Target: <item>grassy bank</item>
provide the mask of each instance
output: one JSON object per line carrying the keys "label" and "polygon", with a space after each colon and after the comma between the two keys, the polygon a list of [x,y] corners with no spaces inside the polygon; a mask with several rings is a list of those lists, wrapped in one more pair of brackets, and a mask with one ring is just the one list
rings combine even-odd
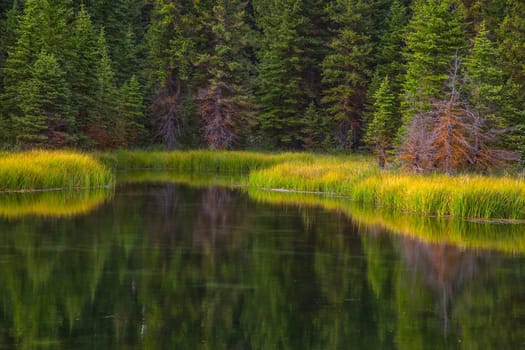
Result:
{"label": "grassy bank", "polygon": [[161,169],[178,171],[195,172],[205,171],[206,172],[225,172],[246,173],[252,170],[266,168],[278,164],[290,161],[301,161],[306,163],[314,161],[315,156],[311,154],[301,153],[285,153],[277,154],[235,151],[217,151],[195,150],[193,151],[180,151],[166,152],[158,151],[154,152],[140,151],[121,151],[110,153],[102,153],[97,156],[103,163],[112,168],[118,170],[141,169]]}
{"label": "grassy bank", "polygon": [[525,181],[506,177],[496,178],[476,176],[462,176],[454,177],[442,175],[424,176],[381,171],[370,160],[362,159],[325,158],[310,164],[296,162],[280,164],[250,173],[248,183],[251,187],[266,188],[280,188],[289,190],[322,192],[348,197],[355,201],[377,207],[393,208],[401,211],[442,217],[447,216],[470,218],[492,218],[525,219]]}
{"label": "grassy bank", "polygon": [[507,177],[460,176],[456,177],[442,175],[424,176],[382,171],[371,158],[360,156],[339,156],[317,155],[305,153],[287,153],[277,154],[246,152],[201,151],[151,152],[139,152],[125,151],[97,155],[101,161],[116,170],[137,169],[166,169],[186,173],[212,172],[245,174],[246,178],[240,182],[250,187],[280,189],[295,191],[320,192],[347,197],[358,202],[378,207],[385,207],[407,212],[440,217],[448,216],[468,218],[492,218],[525,219],[525,181]]}
{"label": "grassy bank", "polygon": [[[430,216],[451,217],[525,219],[525,181],[507,177],[497,178],[465,175],[456,177],[442,175],[424,176],[382,171],[371,158],[359,156],[333,156],[302,153],[285,153],[277,154],[245,152],[200,151],[155,152],[139,152],[125,151],[98,154],[91,156],[69,152],[54,152],[38,151],[0,155],[0,191],[59,188],[98,187],[114,183],[114,176],[107,168],[114,171],[136,169],[162,169],[186,175],[204,173],[227,174],[240,174],[244,176],[235,179],[235,183],[257,188],[283,189],[293,191],[321,192],[349,198],[357,202],[377,207],[383,207]],[[225,184],[231,183],[231,179],[226,179]]]}
{"label": "grassy bank", "polygon": [[88,155],[64,151],[30,151],[4,154],[0,156],[0,191],[28,191],[33,190],[56,189],[56,188],[65,189],[108,186],[114,183],[114,175],[103,165],[92,157]]}

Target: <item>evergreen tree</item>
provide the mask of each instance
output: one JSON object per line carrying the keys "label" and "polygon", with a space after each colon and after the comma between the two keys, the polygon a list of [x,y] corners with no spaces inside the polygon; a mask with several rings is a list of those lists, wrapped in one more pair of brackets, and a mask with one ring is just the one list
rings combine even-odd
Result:
{"label": "evergreen tree", "polygon": [[141,87],[135,75],[133,75],[128,83],[127,81],[121,88],[120,93],[120,100],[118,116],[115,130],[116,132],[115,138],[118,146],[125,147],[130,147],[137,146],[144,138],[146,131],[144,125],[144,107],[142,91]]}
{"label": "evergreen tree", "polygon": [[309,106],[306,110],[304,114],[304,125],[302,128],[302,141],[306,150],[314,150],[319,149],[325,146],[325,143],[328,132],[327,133],[325,122],[322,118],[319,110],[316,106],[314,102],[311,102]]}
{"label": "evergreen tree", "polygon": [[392,90],[391,84],[388,76],[385,76],[379,88],[376,92],[374,98],[374,113],[370,122],[367,126],[365,140],[368,145],[376,155],[380,166],[384,167],[387,160],[388,151],[392,149],[397,130],[400,122],[399,118],[398,109],[395,96]]}
{"label": "evergreen tree", "polygon": [[148,66],[147,73],[153,93],[151,111],[157,135],[163,142],[168,149],[174,148],[181,134],[180,130],[184,119],[185,112],[184,107],[189,108],[192,100],[190,82],[194,74],[193,63],[195,61],[197,42],[196,34],[198,26],[194,8],[191,3],[181,2],[174,3],[166,0],[156,0],[154,4],[154,8],[152,12],[152,20],[147,35],[148,57]]}
{"label": "evergreen tree", "polygon": [[309,95],[303,81],[304,57],[303,39],[300,34],[300,27],[305,23],[306,19],[303,15],[303,3],[299,0],[286,0],[280,1],[260,0],[253,3],[257,14],[257,23],[261,33],[258,54],[259,63],[258,68],[259,75],[257,80],[259,103],[261,109],[260,124],[263,134],[272,146],[301,148],[300,133],[302,113],[308,105]]}
{"label": "evergreen tree", "polygon": [[505,81],[505,85],[504,89],[505,93],[509,97],[505,106],[507,118],[514,129],[513,135],[510,139],[512,146],[516,148],[525,160],[525,68],[522,62],[525,55],[525,37],[523,34],[525,31],[525,19],[523,16],[525,9],[525,2],[514,0],[507,0],[507,14],[500,26],[498,32],[498,47]]}
{"label": "evergreen tree", "polygon": [[118,101],[118,97],[114,74],[112,66],[112,62],[109,56],[108,49],[105,39],[105,32],[101,29],[97,44],[97,56],[98,64],[96,68],[96,108],[92,116],[90,116],[87,128],[87,134],[95,144],[96,147],[103,148],[107,148],[113,146],[113,135],[118,105],[114,102]]}
{"label": "evergreen tree", "polygon": [[379,46],[377,50],[375,70],[367,93],[367,102],[365,113],[365,120],[367,123],[371,121],[376,110],[375,97],[377,91],[386,77],[388,77],[390,86],[395,98],[395,106],[398,111],[400,107],[399,97],[401,93],[402,83],[405,71],[405,64],[403,54],[405,30],[408,18],[406,13],[407,9],[401,0],[394,0],[391,5],[386,21],[386,28],[380,37]]}
{"label": "evergreen tree", "polygon": [[412,10],[414,15],[409,23],[406,38],[407,51],[406,55],[407,65],[406,78],[404,82],[403,113],[403,126],[400,134],[401,138],[405,131],[405,127],[410,124],[411,118],[417,113],[422,113],[430,109],[432,103],[443,98],[451,63],[454,56],[465,47],[464,24],[462,18],[464,12],[463,7],[453,0],[415,0]]}
{"label": "evergreen tree", "polygon": [[204,137],[209,146],[213,148],[231,148],[239,138],[242,131],[248,132],[249,118],[253,109],[251,93],[243,84],[249,76],[251,65],[245,52],[250,42],[250,31],[245,21],[245,4],[238,0],[217,0],[212,9],[209,18],[204,18],[206,26],[210,26],[210,32],[212,36],[210,52],[198,57],[198,66],[205,71],[206,81],[198,96],[200,115],[203,123]]}
{"label": "evergreen tree", "polygon": [[504,89],[504,80],[503,71],[500,65],[500,61],[499,54],[495,46],[489,38],[489,34],[485,27],[484,22],[480,26],[480,31],[474,39],[472,48],[465,62],[465,66],[467,81],[466,89],[468,93],[470,104],[483,115],[494,122],[497,121],[500,126],[505,124],[504,115],[505,94]]}
{"label": "evergreen tree", "polygon": [[117,82],[121,84],[130,79],[132,74],[136,74],[141,67],[139,55],[143,45],[139,45],[136,40],[137,37],[142,38],[145,28],[142,23],[141,13],[142,9],[146,4],[146,0],[87,0],[87,6],[93,17],[93,22],[100,28],[104,28],[106,35],[109,56],[112,58],[113,68]]}
{"label": "evergreen tree", "polygon": [[359,1],[337,0],[330,12],[332,20],[339,28],[329,46],[331,50],[323,62],[323,80],[328,86],[324,93],[323,103],[327,105],[327,111],[337,127],[337,138],[338,146],[342,147],[351,146],[355,151],[360,143],[362,124],[362,117],[367,88],[370,75],[371,55],[373,48],[371,37],[367,34],[371,27],[371,23],[369,15],[369,7],[366,1]]}
{"label": "evergreen tree", "polygon": [[53,56],[59,66],[63,67],[68,53],[68,29],[67,24],[71,16],[71,10],[66,0],[47,0],[43,1],[27,0],[24,4],[24,11],[17,21],[19,26],[15,31],[17,35],[15,44],[7,49],[7,56],[3,70],[4,90],[1,97],[4,111],[4,119],[1,126],[4,141],[12,144],[16,141],[12,138],[17,135],[14,125],[9,119],[19,117],[26,114],[21,107],[24,102],[22,97],[27,89],[27,82],[31,80],[33,76],[32,69],[37,59],[43,51]]}
{"label": "evergreen tree", "polygon": [[68,133],[71,127],[72,119],[69,114],[68,103],[69,93],[63,71],[52,54],[41,51],[30,71],[30,78],[21,84],[18,91],[20,95],[20,115],[16,115],[12,118],[17,143],[25,148],[32,147],[61,147],[70,143],[70,137]]}
{"label": "evergreen tree", "polygon": [[[89,123],[89,119],[95,114],[97,103],[96,99],[97,85],[97,65],[99,64],[100,54],[97,50],[98,46],[98,40],[92,25],[90,17],[85,7],[82,5],[73,25],[72,36],[72,46],[73,50],[71,59],[68,63],[69,72],[68,77],[68,81],[70,82],[72,98],[72,107],[74,111],[76,119],[76,126],[79,131],[85,131]],[[81,144],[85,143],[85,140],[81,140]]]}

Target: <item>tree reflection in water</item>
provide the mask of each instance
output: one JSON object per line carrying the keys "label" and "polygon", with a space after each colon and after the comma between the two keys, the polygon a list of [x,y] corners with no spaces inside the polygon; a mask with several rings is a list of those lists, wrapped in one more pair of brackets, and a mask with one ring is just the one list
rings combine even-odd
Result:
{"label": "tree reflection in water", "polygon": [[521,330],[525,322],[525,262],[522,257],[475,251],[444,244],[426,244],[411,238],[393,235],[379,227],[368,228],[358,225],[342,212],[329,212],[319,207],[278,203],[270,205],[251,201],[247,195],[229,189],[212,187],[199,190],[175,184],[119,185],[113,200],[82,216],[61,218],[21,217],[0,222],[0,345],[9,348],[183,348],[240,349],[455,348],[460,344],[468,348],[516,347],[525,340]]}

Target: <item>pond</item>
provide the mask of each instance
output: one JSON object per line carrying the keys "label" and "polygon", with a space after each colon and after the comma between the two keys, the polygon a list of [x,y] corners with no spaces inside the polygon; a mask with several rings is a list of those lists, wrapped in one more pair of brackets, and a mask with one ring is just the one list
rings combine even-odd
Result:
{"label": "pond", "polygon": [[[417,218],[355,207],[339,199],[255,191],[208,185],[205,180],[196,187],[188,181],[122,181],[115,189],[82,191],[72,193],[4,194],[0,198],[0,349],[424,349],[458,349],[521,348],[525,347],[525,258],[522,247],[525,224],[464,222]],[[504,243],[493,243],[499,235]]]}

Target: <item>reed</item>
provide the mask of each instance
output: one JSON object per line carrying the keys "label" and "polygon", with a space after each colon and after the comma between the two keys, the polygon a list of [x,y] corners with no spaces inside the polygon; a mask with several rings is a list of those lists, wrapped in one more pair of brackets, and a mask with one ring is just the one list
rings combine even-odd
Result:
{"label": "reed", "polygon": [[305,163],[299,161],[275,165],[268,168],[255,171],[249,174],[248,184],[253,187],[291,190],[296,191],[319,192],[348,197],[358,202],[379,207],[393,208],[402,211],[441,217],[448,216],[468,218],[494,218],[521,219],[525,218],[525,181],[508,177],[456,176],[436,175],[424,176],[383,171],[376,167],[370,159],[347,157],[324,157],[315,162]]}
{"label": "reed", "polygon": [[89,155],[66,151],[38,151],[34,151],[4,154],[0,156],[0,191],[25,191],[49,189],[65,189],[95,187],[100,187],[114,184],[114,175],[106,167]]}
{"label": "reed", "polygon": [[141,169],[166,169],[180,171],[202,172],[202,171],[246,173],[250,171],[263,168],[290,161],[302,161],[307,163],[314,161],[315,155],[304,153],[283,153],[277,154],[234,151],[224,151],[194,150],[192,151],[176,151],[166,152],[158,151],[154,152],[142,151],[120,151],[112,153],[102,153],[97,156],[104,164],[118,170]]}

